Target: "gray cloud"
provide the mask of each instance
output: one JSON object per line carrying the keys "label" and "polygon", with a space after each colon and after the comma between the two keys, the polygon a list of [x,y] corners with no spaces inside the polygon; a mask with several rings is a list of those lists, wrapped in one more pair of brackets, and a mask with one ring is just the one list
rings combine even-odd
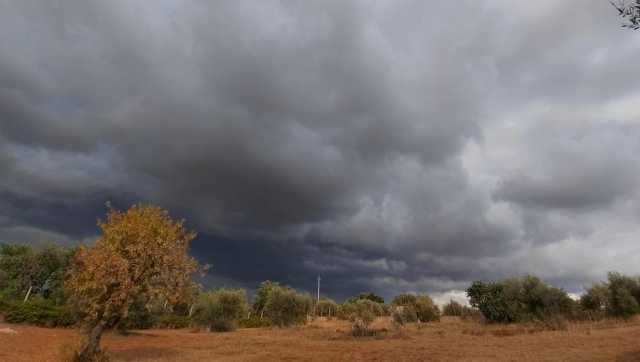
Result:
{"label": "gray cloud", "polygon": [[[33,238],[82,239],[96,234],[95,222],[108,199],[121,208],[138,201],[159,203],[201,232],[193,253],[215,266],[212,279],[251,287],[267,277],[310,289],[318,272],[331,281],[326,292],[340,297],[368,288],[388,296],[401,290],[458,291],[474,278],[494,278],[517,273],[552,270],[554,281],[573,290],[606,268],[629,270],[630,260],[613,255],[597,258],[606,249],[637,256],[630,242],[638,233],[638,113],[634,105],[640,95],[633,61],[640,51],[638,34],[622,31],[609,4],[594,1],[588,6],[555,2],[523,3],[516,7],[509,2],[434,4],[412,1],[376,4],[360,2],[165,2],[152,5],[133,1],[61,3],[19,2],[0,6],[0,239]],[[598,242],[614,229],[625,233],[606,245]],[[587,254],[585,264],[575,264],[576,249]]]}

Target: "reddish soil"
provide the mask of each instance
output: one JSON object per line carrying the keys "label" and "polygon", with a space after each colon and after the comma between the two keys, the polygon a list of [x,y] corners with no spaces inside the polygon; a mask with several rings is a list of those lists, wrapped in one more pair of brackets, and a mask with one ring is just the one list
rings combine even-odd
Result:
{"label": "reddish soil", "polygon": [[[227,333],[208,333],[185,330],[154,330],[138,331],[126,336],[108,333],[102,340],[111,361],[271,361],[294,360],[317,361],[349,361],[358,360],[381,361],[487,361],[491,360],[534,361],[640,361],[640,320],[625,322],[606,321],[595,323],[570,324],[566,330],[554,331],[543,330],[530,326],[485,326],[472,321],[463,321],[449,317],[437,323],[406,326],[400,332],[393,329],[387,319],[376,320],[375,328],[388,330],[375,337],[352,337],[348,335],[349,325],[345,322],[320,320],[303,327],[284,329],[243,329]],[[60,361],[61,350],[75,344],[80,334],[77,329],[52,329],[0,323],[0,328],[13,328],[18,334],[0,333],[0,361]]]}

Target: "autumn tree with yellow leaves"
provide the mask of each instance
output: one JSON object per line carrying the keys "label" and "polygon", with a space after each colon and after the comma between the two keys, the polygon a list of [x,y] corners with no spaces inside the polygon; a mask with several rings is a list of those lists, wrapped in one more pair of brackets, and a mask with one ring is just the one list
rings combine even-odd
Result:
{"label": "autumn tree with yellow leaves", "polygon": [[85,316],[88,325],[86,341],[76,357],[80,361],[90,361],[100,350],[100,338],[105,329],[112,327],[127,316],[132,304],[141,300],[145,303],[162,300],[171,305],[192,297],[193,286],[192,275],[198,268],[198,264],[188,253],[189,246],[196,234],[185,229],[183,220],[177,221],[170,218],[167,211],[155,206],[136,205],[123,212],[110,208],[105,221],[97,221],[102,231],[102,235],[92,247],[81,246],[76,255],[71,273],[66,283],[74,301]]}

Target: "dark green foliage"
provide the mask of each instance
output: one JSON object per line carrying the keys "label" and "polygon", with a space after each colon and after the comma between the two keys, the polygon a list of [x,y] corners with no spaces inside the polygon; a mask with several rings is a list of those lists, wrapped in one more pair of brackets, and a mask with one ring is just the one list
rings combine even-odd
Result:
{"label": "dark green foliage", "polygon": [[[52,245],[41,248],[35,249],[28,245],[12,244],[0,244],[0,310],[4,315],[6,321],[12,323],[27,323],[45,326],[69,326],[75,324],[79,316],[70,305],[66,305],[66,298],[63,284],[65,275],[70,265],[70,259],[74,251]],[[30,296],[27,302],[23,303],[24,298],[29,291]]]}
{"label": "dark green foliage", "polygon": [[609,301],[610,297],[608,285],[607,283],[596,283],[586,290],[584,294],[581,297],[579,302],[580,306],[578,313],[578,319],[585,320],[600,320],[604,318],[608,315],[610,309],[609,306]]}
{"label": "dark green foliage", "polygon": [[348,298],[350,299],[345,300],[345,304],[346,303],[354,302],[361,299],[366,299],[377,303],[384,304],[384,298],[381,297],[371,292],[364,292],[354,297]]}
{"label": "dark green foliage", "polygon": [[307,316],[312,313],[313,305],[313,299],[307,294],[303,294],[296,292],[293,288],[278,286],[272,286],[267,294],[266,303],[263,308],[264,316],[268,318],[274,326],[283,327],[292,325],[305,323]]}
{"label": "dark green foliage", "polygon": [[380,303],[372,301],[368,299],[357,299],[354,301],[346,302],[338,306],[337,314],[338,318],[346,320],[353,320],[353,316],[367,312],[371,314],[375,317],[387,315],[387,311],[384,305]]}
{"label": "dark green foliage", "polygon": [[15,299],[24,298],[30,287],[32,295],[39,294],[45,298],[52,299],[58,304],[65,303],[65,298],[63,284],[66,273],[69,268],[71,259],[75,250],[52,245],[37,249],[27,245],[13,244],[0,244],[0,286]]}
{"label": "dark green foliage", "polygon": [[608,294],[607,311],[610,315],[618,317],[627,318],[640,312],[640,280],[631,277],[625,276],[619,273],[612,272],[608,274]]}
{"label": "dark green foliage", "polygon": [[419,321],[424,322],[436,321],[439,320],[440,312],[438,307],[428,295],[399,294],[392,301],[392,306],[399,306],[410,307],[416,312],[416,316]]}
{"label": "dark green foliage", "polygon": [[503,285],[493,282],[489,283],[485,283],[478,281],[474,281],[471,286],[467,289],[467,294],[470,300],[470,304],[480,310],[483,315],[488,321],[497,322],[512,322],[516,320],[516,315],[509,309],[505,295]]}
{"label": "dark green foliage", "polygon": [[612,272],[608,274],[608,281],[603,283],[597,283],[588,288],[580,300],[580,304],[584,318],[589,319],[600,319],[605,316],[609,316],[621,318],[628,318],[640,312],[640,279],[623,275],[619,273]]}
{"label": "dark green foliage", "polygon": [[221,288],[201,295],[196,305],[193,319],[199,324],[206,327],[211,331],[230,331],[236,328],[238,321],[246,315],[248,310],[248,306],[245,291],[240,289],[229,289]]}
{"label": "dark green foliage", "polygon": [[254,298],[252,317],[242,323],[246,325],[256,326],[273,325],[283,327],[306,322],[307,316],[313,313],[314,305],[312,298],[307,294],[302,294],[287,286],[281,286],[278,282],[266,281],[261,283]]}
{"label": "dark green foliage", "polygon": [[142,329],[147,329],[151,328],[155,325],[156,319],[155,321],[156,316],[140,301],[139,301],[130,306],[129,311],[126,317],[117,323],[116,328],[119,332],[124,333],[129,330]]}
{"label": "dark green foliage", "polygon": [[3,308],[5,321],[9,323],[25,323],[50,327],[67,327],[76,324],[78,317],[70,307],[56,305],[51,301],[40,298],[34,298],[26,303],[16,301],[12,302],[5,302]]}
{"label": "dark green foliage", "polygon": [[609,293],[608,285],[605,283],[597,283],[588,288],[585,293],[581,296],[580,301],[580,306],[586,310],[591,311],[603,312],[608,309]]}
{"label": "dark green foliage", "polygon": [[569,317],[573,316],[577,306],[564,290],[547,285],[538,278],[533,276],[528,276],[521,278],[512,278],[497,282],[486,283],[475,281],[467,290],[471,305],[479,309],[487,321],[494,322],[518,322],[540,320],[559,315]]}
{"label": "dark green foliage", "polygon": [[268,300],[269,295],[274,288],[278,288],[280,287],[279,283],[270,281],[271,280],[267,280],[262,282],[258,288],[256,294],[254,298],[253,307],[254,312],[262,317],[264,313],[264,310]]}

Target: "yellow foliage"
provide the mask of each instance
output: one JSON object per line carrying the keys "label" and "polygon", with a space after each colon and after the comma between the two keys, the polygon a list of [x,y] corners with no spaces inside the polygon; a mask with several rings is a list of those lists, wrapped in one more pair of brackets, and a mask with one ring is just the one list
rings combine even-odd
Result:
{"label": "yellow foliage", "polygon": [[74,299],[86,316],[88,322],[104,321],[108,324],[113,323],[127,316],[130,306],[136,301],[142,300],[148,303],[162,299],[172,305],[190,298],[194,287],[191,277],[198,267],[197,262],[188,255],[189,244],[196,234],[184,228],[184,221],[173,221],[166,211],[156,206],[136,205],[123,212],[111,208],[108,213],[106,221],[97,221],[102,231],[102,235],[92,247],[81,246],[76,255],[72,272],[66,284]]}

